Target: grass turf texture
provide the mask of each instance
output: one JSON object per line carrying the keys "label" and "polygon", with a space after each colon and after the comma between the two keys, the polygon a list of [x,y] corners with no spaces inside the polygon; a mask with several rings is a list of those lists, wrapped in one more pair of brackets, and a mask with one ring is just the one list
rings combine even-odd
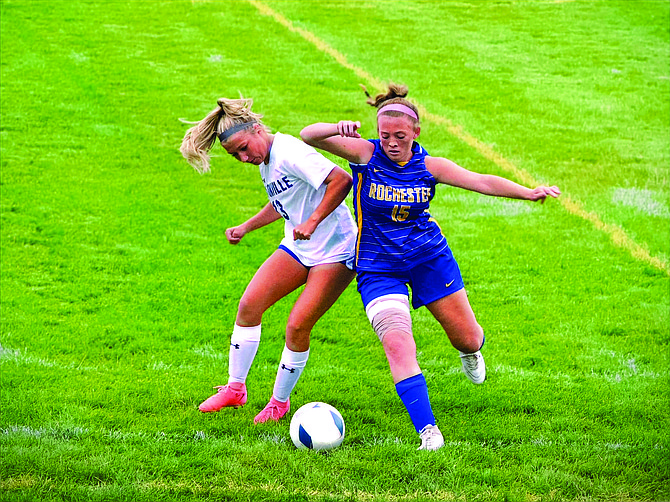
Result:
{"label": "grass turf texture", "polygon": [[[266,201],[255,167],[238,164],[217,148],[212,175],[197,176],[177,151],[185,127],[178,118],[199,119],[213,107],[218,96],[252,96],[270,128],[295,135],[308,122],[360,118],[365,136],[374,136],[374,113],[365,103],[354,73],[247,2],[2,2],[2,99],[0,495],[1,500],[624,500],[670,499],[669,274],[635,259],[606,235],[553,200],[544,205],[488,198],[442,186],[431,205],[460,263],[473,307],[487,334],[488,382],[475,387],[461,374],[457,355],[425,308],[413,315],[419,355],[446,447],[437,452],[416,452],[417,438],[391,383],[385,359],[352,286],[314,329],[310,362],[292,398],[293,408],[318,399],[338,407],[348,428],[343,446],[325,455],[295,450],[288,435],[288,422],[253,427],[253,417],[269,399],[283,340],[284,325],[294,294],[265,314],[263,340],[248,382],[251,394],[245,407],[212,415],[199,413],[196,406],[226,379],[228,340],[238,299],[255,270],[277,245],[283,231],[279,224],[248,235],[237,248],[227,245],[222,231],[254,214]],[[542,181],[556,184],[608,223],[616,224],[667,264],[670,256],[668,178],[670,109],[669,8],[667,2],[575,2],[272,2],[267,4],[299,27],[308,30],[376,78],[409,84],[410,96],[438,115],[448,118]],[[420,140],[427,150],[480,172],[510,175],[437,125],[424,122]]]}

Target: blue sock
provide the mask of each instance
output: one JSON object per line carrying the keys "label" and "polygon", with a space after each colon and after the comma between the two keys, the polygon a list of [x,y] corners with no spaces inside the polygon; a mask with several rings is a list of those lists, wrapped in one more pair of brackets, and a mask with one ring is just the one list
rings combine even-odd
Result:
{"label": "blue sock", "polygon": [[426,381],[422,373],[418,374],[401,381],[396,384],[396,390],[407,410],[417,432],[420,432],[427,424],[435,425],[435,420],[430,403],[428,393]]}

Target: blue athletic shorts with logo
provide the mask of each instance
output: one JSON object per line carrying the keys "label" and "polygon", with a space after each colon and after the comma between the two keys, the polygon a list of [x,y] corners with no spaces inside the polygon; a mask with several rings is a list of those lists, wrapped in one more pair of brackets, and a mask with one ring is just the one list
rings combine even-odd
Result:
{"label": "blue athletic shorts with logo", "polygon": [[454,293],[464,288],[464,285],[458,264],[449,250],[426,262],[420,264],[407,271],[397,272],[381,272],[359,271],[357,277],[357,287],[365,307],[373,300],[382,296],[390,294],[402,294],[408,297],[408,285],[412,291],[412,307],[415,309]]}

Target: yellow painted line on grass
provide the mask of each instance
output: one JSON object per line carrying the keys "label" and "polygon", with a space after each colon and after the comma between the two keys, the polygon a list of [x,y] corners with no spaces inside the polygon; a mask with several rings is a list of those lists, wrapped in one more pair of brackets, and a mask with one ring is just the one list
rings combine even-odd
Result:
{"label": "yellow painted line on grass", "polygon": [[569,213],[576,215],[592,223],[595,228],[604,232],[609,235],[613,243],[617,246],[626,249],[633,257],[658,269],[670,275],[670,268],[667,262],[658,257],[651,255],[648,249],[637,243],[618,225],[603,222],[599,215],[593,212],[586,211],[580,202],[574,201],[570,198],[566,196],[558,199]]}
{"label": "yellow painted line on grass", "polygon": [[350,70],[360,78],[368,82],[377,89],[384,89],[384,84],[366,71],[356,66],[349,63],[344,55],[317,37],[312,33],[299,27],[294,26],[292,22],[265,4],[255,0],[248,0],[249,3],[258,9],[260,13],[265,15],[270,16],[290,31],[298,34],[306,40],[314,45],[321,51],[329,55],[343,67]]}
{"label": "yellow painted line on grass", "polygon": [[[562,195],[558,200],[569,213],[590,222],[597,229],[609,235],[614,245],[626,249],[634,258],[654,267],[670,275],[670,267],[667,262],[651,254],[646,248],[637,243],[618,225],[605,223],[600,216],[596,213],[585,210],[580,202],[573,200],[566,195]],[[492,162],[511,175],[523,184],[534,187],[540,185],[528,172],[505,158],[491,147],[467,132],[459,125],[453,123],[447,118],[431,113],[423,106],[415,102],[420,113],[426,120],[445,127],[450,134],[468,145],[478,152],[481,156]],[[265,4],[256,0],[246,0],[262,14],[271,17],[290,31],[299,35],[312,44],[318,49],[330,56],[343,67],[351,71],[358,77],[380,91],[387,87],[384,83],[363,69],[348,62],[345,56],[309,31],[293,25],[291,21]]]}
{"label": "yellow painted line on grass", "polygon": [[[668,263],[657,257],[650,254],[648,250],[633,240],[622,228],[615,224],[605,223],[598,214],[584,209],[582,204],[566,195],[561,195],[558,200],[569,213],[588,221],[597,229],[608,234],[615,245],[625,249],[636,259],[646,263],[670,275],[670,269]],[[449,133],[470,146],[485,158],[512,175],[523,184],[533,187],[541,184],[526,171],[505,158],[491,147],[470,134],[459,125],[455,125],[449,120],[441,116],[433,114],[417,103],[420,115],[438,125],[445,127]]]}

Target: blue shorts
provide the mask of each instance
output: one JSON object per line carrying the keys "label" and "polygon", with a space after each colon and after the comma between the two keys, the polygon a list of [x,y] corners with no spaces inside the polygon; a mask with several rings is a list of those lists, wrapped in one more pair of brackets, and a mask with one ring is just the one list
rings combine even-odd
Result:
{"label": "blue shorts", "polygon": [[412,307],[415,309],[452,294],[464,288],[464,285],[458,264],[449,250],[426,262],[420,264],[407,271],[395,272],[381,272],[359,271],[357,277],[357,286],[365,308],[373,300],[382,296],[390,294],[401,294],[408,296],[408,284],[412,291]]}

